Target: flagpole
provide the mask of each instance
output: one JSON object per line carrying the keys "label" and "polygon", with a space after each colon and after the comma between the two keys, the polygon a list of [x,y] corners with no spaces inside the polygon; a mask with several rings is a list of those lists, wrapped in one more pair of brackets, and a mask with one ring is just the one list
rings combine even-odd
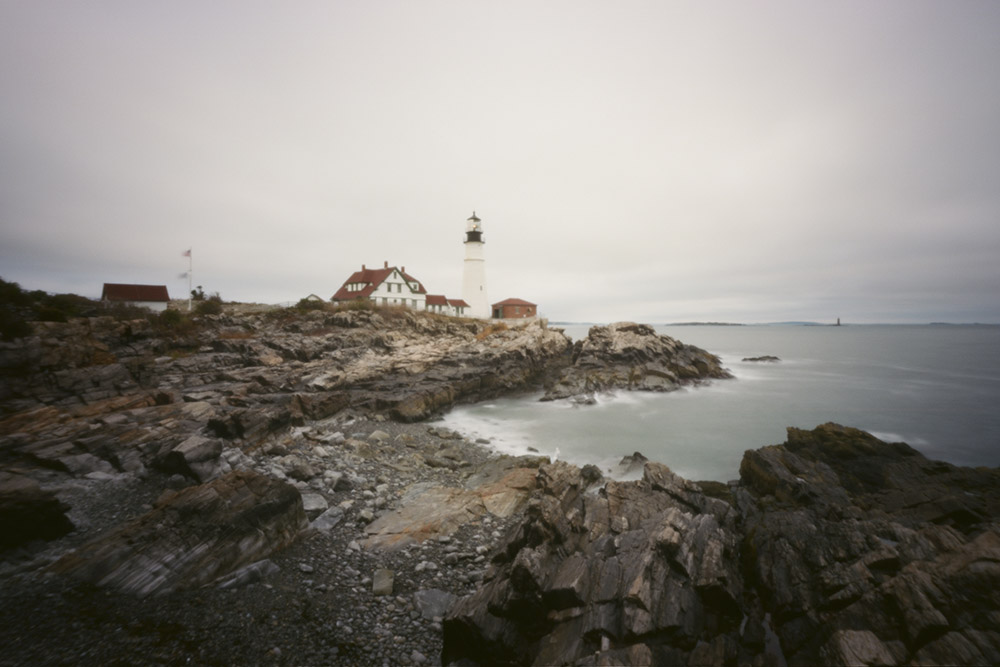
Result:
{"label": "flagpole", "polygon": [[190,313],[192,310],[192,294],[193,272],[193,263],[192,252],[190,248],[188,249],[187,254],[189,261],[189,267],[188,276],[189,280],[188,299],[188,312]]}

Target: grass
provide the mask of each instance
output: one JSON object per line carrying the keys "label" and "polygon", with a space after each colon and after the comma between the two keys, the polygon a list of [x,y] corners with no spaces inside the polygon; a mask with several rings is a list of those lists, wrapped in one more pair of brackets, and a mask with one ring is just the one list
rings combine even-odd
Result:
{"label": "grass", "polygon": [[509,328],[505,322],[496,322],[487,326],[475,336],[477,341],[482,341],[496,334],[509,330]]}

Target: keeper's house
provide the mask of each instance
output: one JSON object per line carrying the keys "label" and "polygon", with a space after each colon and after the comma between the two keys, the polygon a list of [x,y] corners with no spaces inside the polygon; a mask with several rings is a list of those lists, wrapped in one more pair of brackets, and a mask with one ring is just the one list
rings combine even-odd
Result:
{"label": "keeper's house", "polygon": [[122,304],[143,307],[155,312],[161,312],[167,309],[170,300],[166,285],[123,284],[105,283],[102,292],[101,301],[107,305]]}
{"label": "keeper's house", "polygon": [[537,317],[537,305],[521,299],[514,298],[510,298],[491,305],[492,315],[493,319],[511,319],[530,318]]}
{"label": "keeper's house", "polygon": [[390,267],[386,261],[381,269],[370,269],[363,265],[360,271],[353,273],[330,299],[336,304],[361,299],[367,299],[378,305],[397,305],[422,310],[426,308],[427,292],[419,281],[406,273],[405,267]]}

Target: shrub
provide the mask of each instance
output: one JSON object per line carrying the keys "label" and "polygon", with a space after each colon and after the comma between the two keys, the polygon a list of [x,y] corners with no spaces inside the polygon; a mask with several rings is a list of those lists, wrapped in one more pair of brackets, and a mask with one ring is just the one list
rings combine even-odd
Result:
{"label": "shrub", "polygon": [[31,325],[12,308],[5,304],[0,304],[0,338],[8,341],[24,337],[30,335],[33,331]]}
{"label": "shrub", "polygon": [[31,294],[23,291],[17,282],[8,282],[0,278],[0,304],[15,307],[23,307],[30,306],[34,299]]}
{"label": "shrub", "polygon": [[295,306],[296,309],[308,311],[323,310],[326,308],[326,304],[322,301],[305,298],[301,298]]}
{"label": "shrub", "polygon": [[217,315],[223,313],[223,302],[220,296],[216,293],[207,299],[199,302],[195,309],[195,313],[199,315]]}
{"label": "shrub", "polygon": [[339,303],[336,308],[339,311],[358,311],[362,310],[373,311],[376,307],[375,303],[368,299],[361,298]]}
{"label": "shrub", "polygon": [[116,303],[106,308],[105,313],[114,319],[119,322],[139,319],[148,319],[152,313],[150,309],[128,303]]}
{"label": "shrub", "polygon": [[66,322],[67,318],[66,313],[59,309],[49,306],[39,306],[35,312],[35,320],[45,322]]}
{"label": "shrub", "polygon": [[180,326],[184,320],[184,316],[180,311],[172,309],[168,309],[159,313],[157,317],[158,324],[167,329],[174,329]]}
{"label": "shrub", "polygon": [[61,294],[47,295],[40,300],[39,304],[39,314],[43,308],[49,308],[55,311],[61,312],[63,316],[63,320],[51,320],[54,321],[65,321],[66,318],[73,317],[85,317],[93,315],[97,313],[99,309],[99,303],[81,296],[69,293],[71,294]]}

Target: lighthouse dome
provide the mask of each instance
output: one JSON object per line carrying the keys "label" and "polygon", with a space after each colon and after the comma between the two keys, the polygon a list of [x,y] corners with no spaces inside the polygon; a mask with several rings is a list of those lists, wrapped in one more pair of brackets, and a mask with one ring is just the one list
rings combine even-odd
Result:
{"label": "lighthouse dome", "polygon": [[482,236],[483,230],[481,220],[476,215],[474,211],[472,216],[467,219],[466,230],[466,243],[472,242],[477,243],[484,243]]}

